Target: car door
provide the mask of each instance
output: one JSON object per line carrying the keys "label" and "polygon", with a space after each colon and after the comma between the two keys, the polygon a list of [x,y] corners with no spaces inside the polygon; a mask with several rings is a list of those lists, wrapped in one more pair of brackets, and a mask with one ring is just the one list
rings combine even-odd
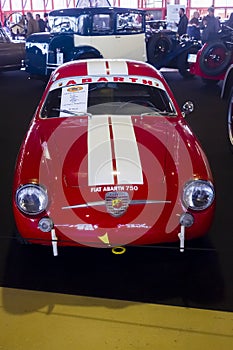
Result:
{"label": "car door", "polygon": [[93,16],[92,25],[92,35],[89,37],[91,41],[91,45],[97,49],[102,54],[104,58],[119,58],[134,59],[142,61],[146,61],[146,49],[145,34],[143,24],[142,14],[131,11],[125,12],[118,12],[114,18],[114,19],[108,14],[97,14]]}
{"label": "car door", "polygon": [[14,42],[5,34],[3,30],[1,30],[0,33],[0,69],[10,69],[16,67],[20,67],[23,56],[22,51],[23,53],[23,44],[19,42],[19,43]]}

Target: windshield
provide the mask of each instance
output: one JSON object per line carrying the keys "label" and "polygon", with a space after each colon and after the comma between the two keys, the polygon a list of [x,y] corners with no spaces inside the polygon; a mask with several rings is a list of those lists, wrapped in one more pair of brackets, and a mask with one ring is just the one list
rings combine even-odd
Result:
{"label": "windshield", "polygon": [[108,114],[115,115],[140,115],[145,114],[153,116],[176,115],[176,112],[172,102],[165,90],[153,86],[131,83],[116,83],[112,82],[104,83],[98,83],[80,84],[56,88],[49,92],[41,112],[41,117],[44,118],[67,117],[88,113],[94,115]]}
{"label": "windshield", "polygon": [[123,11],[118,11],[116,14],[112,11],[108,12],[88,13],[80,13],[79,15],[73,16],[64,15],[54,16],[50,15],[49,20],[50,25],[52,33],[69,32],[76,33],[80,35],[102,35],[107,34],[112,35],[115,30],[117,34],[138,34],[144,32],[144,28],[143,15],[137,11],[131,10],[127,12]]}
{"label": "windshield", "polygon": [[78,17],[63,16],[59,16],[55,17],[50,16],[49,22],[51,27],[51,31],[52,33],[63,32],[78,32]]}

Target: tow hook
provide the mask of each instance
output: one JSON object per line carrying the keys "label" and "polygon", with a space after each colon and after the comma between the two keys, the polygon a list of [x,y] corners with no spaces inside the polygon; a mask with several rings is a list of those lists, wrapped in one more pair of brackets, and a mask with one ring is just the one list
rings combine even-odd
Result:
{"label": "tow hook", "polygon": [[121,246],[117,246],[113,248],[112,249],[112,253],[116,255],[121,255],[125,253],[126,252],[126,248]]}
{"label": "tow hook", "polygon": [[179,234],[178,235],[178,236],[180,240],[180,252],[184,252],[184,248],[185,234],[185,226],[183,225],[181,225],[181,229]]}
{"label": "tow hook", "polygon": [[52,243],[53,254],[54,256],[58,256],[57,243],[57,239],[58,241],[55,231],[54,227],[51,231],[51,235]]}

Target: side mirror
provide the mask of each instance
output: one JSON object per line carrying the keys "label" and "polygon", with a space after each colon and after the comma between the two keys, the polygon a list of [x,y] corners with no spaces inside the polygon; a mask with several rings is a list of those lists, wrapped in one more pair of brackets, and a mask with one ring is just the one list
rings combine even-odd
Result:
{"label": "side mirror", "polygon": [[193,112],[194,110],[194,105],[192,101],[188,101],[184,103],[182,107],[182,114],[185,116]]}

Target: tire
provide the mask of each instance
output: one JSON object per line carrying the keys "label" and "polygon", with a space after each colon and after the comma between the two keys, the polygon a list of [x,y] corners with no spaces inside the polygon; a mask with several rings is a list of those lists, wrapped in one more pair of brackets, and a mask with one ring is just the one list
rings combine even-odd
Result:
{"label": "tire", "polygon": [[227,125],[228,137],[230,144],[231,151],[233,152],[233,88],[232,86],[231,91],[229,97],[228,103],[227,118]]}
{"label": "tire", "polygon": [[231,59],[231,51],[227,49],[227,48],[223,42],[219,41],[215,42],[211,42],[207,44],[206,45],[203,49],[203,50],[200,56],[200,67],[203,73],[210,76],[215,76],[219,75],[224,72],[230,63]]}
{"label": "tire", "polygon": [[148,51],[147,49],[148,55],[148,62],[154,66],[156,67],[160,67],[161,62],[166,55],[171,51],[172,47],[172,43],[171,39],[167,36],[162,35],[160,34],[159,36],[155,35],[151,37],[148,43]]}
{"label": "tire", "polygon": [[89,59],[87,60],[92,59],[96,59],[103,58],[103,56],[99,56],[94,53],[90,52],[82,54],[80,56],[76,56],[71,59],[71,61],[84,60]]}
{"label": "tire", "polygon": [[190,73],[190,65],[191,65],[188,61],[188,55],[191,54],[197,54],[198,50],[197,48],[191,48],[191,49],[179,55],[179,56],[177,59],[177,67],[179,71],[180,74],[185,78],[192,78],[196,75]]}

